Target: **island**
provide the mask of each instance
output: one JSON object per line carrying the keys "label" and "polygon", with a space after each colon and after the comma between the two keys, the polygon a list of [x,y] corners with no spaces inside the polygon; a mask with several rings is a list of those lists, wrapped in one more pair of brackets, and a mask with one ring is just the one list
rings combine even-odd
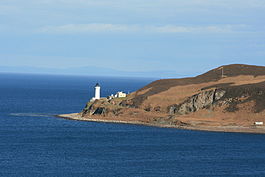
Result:
{"label": "island", "polygon": [[144,87],[126,96],[111,96],[107,98],[94,98],[89,101],[80,113],[66,114],[58,115],[59,117],[76,120],[88,121],[137,124],[152,126],[176,128],[182,129],[212,131],[231,132],[265,133],[265,127],[262,125],[265,120],[265,66],[258,66],[238,64],[232,64],[219,67],[195,77],[176,79],[164,79],[155,81]]}

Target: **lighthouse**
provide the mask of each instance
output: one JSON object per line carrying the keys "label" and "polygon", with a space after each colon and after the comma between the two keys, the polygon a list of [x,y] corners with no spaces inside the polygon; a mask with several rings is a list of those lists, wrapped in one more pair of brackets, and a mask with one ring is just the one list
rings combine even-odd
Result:
{"label": "lighthouse", "polygon": [[95,86],[95,95],[94,99],[96,100],[100,99],[100,85],[97,83]]}

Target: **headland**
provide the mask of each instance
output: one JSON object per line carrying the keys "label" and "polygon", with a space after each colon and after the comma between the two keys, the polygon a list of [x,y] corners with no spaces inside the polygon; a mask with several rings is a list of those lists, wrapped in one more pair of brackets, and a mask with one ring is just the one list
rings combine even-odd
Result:
{"label": "headland", "polygon": [[201,75],[195,77],[179,79],[165,79],[156,81],[124,97],[115,97],[103,98],[89,101],[83,111],[79,113],[57,115],[60,117],[75,120],[133,124],[184,129],[225,132],[265,133],[265,126],[262,125],[265,120],[265,67],[239,64],[233,64],[219,67]]}

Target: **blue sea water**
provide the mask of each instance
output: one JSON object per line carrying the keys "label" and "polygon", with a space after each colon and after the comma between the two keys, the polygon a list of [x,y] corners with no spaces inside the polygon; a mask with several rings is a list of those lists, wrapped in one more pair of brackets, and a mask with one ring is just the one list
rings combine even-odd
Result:
{"label": "blue sea water", "polygon": [[59,177],[98,176],[142,177],[165,176],[199,176],[203,177],[212,176],[265,176],[265,135],[236,133],[221,133],[183,130],[132,125],[74,121],[54,117],[55,114],[78,112],[82,109],[93,94],[93,87],[97,81],[102,85],[103,97],[120,90],[127,92],[131,92],[149,83],[152,79],[145,79],[98,77],[56,76],[32,75],[0,74],[0,176],[6,177],[13,176],[24,177],[53,176]]}

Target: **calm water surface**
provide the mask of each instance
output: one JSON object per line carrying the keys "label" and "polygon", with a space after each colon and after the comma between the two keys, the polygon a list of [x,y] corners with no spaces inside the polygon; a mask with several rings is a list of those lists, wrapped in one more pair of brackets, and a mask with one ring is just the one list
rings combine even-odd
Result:
{"label": "calm water surface", "polygon": [[0,176],[17,176],[21,177],[56,176],[70,177],[75,176],[144,176],[199,176],[203,177],[212,176],[265,176],[265,135],[232,133],[220,133],[171,129],[130,125],[72,121],[53,117],[54,114],[77,112],[81,111],[88,99],[92,97],[94,84],[99,81],[103,88],[103,96],[119,91],[131,92],[142,87],[153,80],[147,79],[117,78],[87,77],[53,76],[30,75],[0,74]]}

